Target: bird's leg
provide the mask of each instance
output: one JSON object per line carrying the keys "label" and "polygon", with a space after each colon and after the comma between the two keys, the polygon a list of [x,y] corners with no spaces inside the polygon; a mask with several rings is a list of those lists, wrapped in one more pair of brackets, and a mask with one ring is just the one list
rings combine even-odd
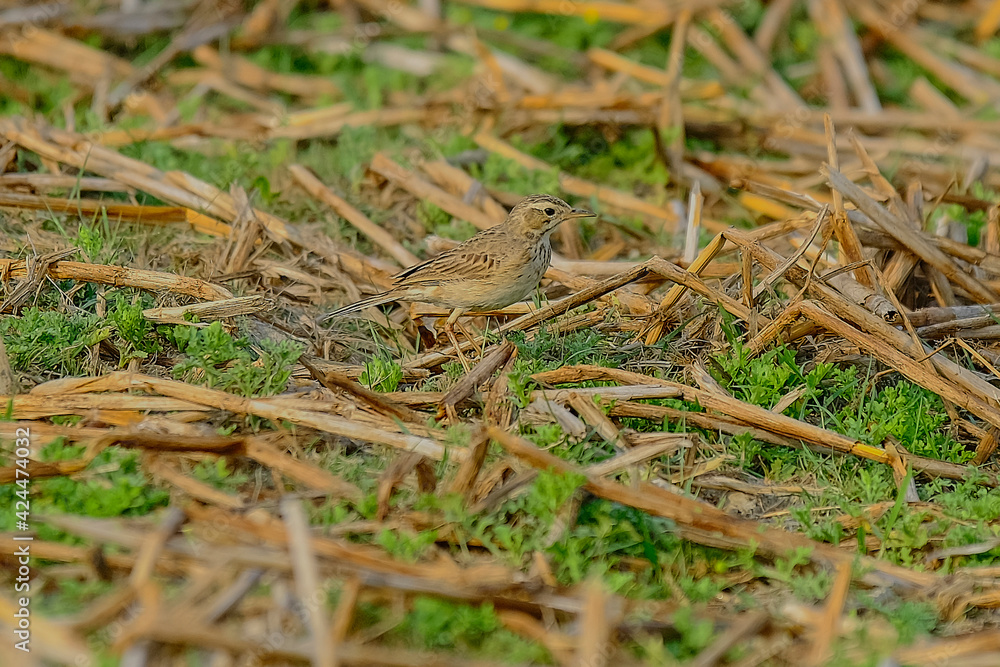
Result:
{"label": "bird's leg", "polygon": [[473,343],[473,348],[476,353],[479,353],[480,351],[475,345],[475,337],[460,321],[456,321],[455,326],[461,333],[469,342]]}
{"label": "bird's leg", "polygon": [[459,317],[467,310],[463,308],[455,308],[447,319],[444,326],[444,330],[449,340],[453,346],[458,358],[466,373],[470,372],[471,368],[461,349],[454,332],[454,326]]}

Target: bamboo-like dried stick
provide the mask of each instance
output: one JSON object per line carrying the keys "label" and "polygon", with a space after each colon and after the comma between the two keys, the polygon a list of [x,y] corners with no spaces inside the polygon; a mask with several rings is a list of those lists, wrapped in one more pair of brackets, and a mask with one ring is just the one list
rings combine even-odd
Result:
{"label": "bamboo-like dried stick", "polygon": [[621,439],[629,445],[630,449],[610,459],[586,467],[587,475],[604,476],[618,472],[628,467],[637,465],[682,449],[690,449],[696,446],[696,441],[687,435],[680,433],[650,432],[621,434]]}
{"label": "bamboo-like dried stick", "polygon": [[592,399],[596,397],[612,400],[630,400],[660,398],[674,398],[682,396],[682,391],[679,386],[658,383],[654,379],[646,378],[647,382],[642,384],[614,387],[593,387],[566,389],[537,389],[530,392],[529,397],[531,401],[542,400],[540,401],[564,404],[569,403],[571,395],[575,394],[580,399]]}
{"label": "bamboo-like dried stick", "polygon": [[340,89],[328,77],[278,73],[263,68],[242,57],[229,53],[224,57],[211,46],[204,44],[194,48],[190,55],[200,64],[223,73],[228,78],[241,85],[261,91],[276,91],[298,96],[313,101],[323,96],[333,97],[341,95]]}
{"label": "bamboo-like dried stick", "polygon": [[[0,134],[43,157],[68,164],[82,171],[92,171],[150,193],[162,199],[196,210],[203,210],[234,223],[238,213],[230,195],[207,183],[190,175],[177,172],[164,173],[138,160],[129,158],[77,134],[30,122],[23,118],[2,118],[0,122]],[[271,214],[255,209],[255,214],[268,231],[280,238],[300,244],[297,230]]]}
{"label": "bamboo-like dried stick", "polygon": [[267,439],[260,436],[248,437],[245,443],[245,455],[264,466],[279,471],[284,475],[313,489],[338,497],[352,499],[361,499],[361,492],[357,487],[324,469],[293,457]]}
{"label": "bamboo-like dried stick", "polygon": [[[72,475],[86,468],[101,451],[112,445],[144,449],[155,452],[206,452],[223,455],[239,453],[244,438],[236,436],[224,436],[212,435],[192,437],[188,434],[179,435],[149,431],[139,431],[128,429],[100,429],[101,433],[90,441],[86,451],[80,459],[54,462],[30,461],[28,465],[28,471],[33,478]],[[16,478],[16,466],[12,465],[5,468],[0,468],[0,483],[9,483]],[[34,432],[36,426],[32,424],[29,428]],[[58,414],[71,414],[72,410],[67,412]]]}
{"label": "bamboo-like dried stick", "polygon": [[663,87],[663,100],[660,106],[657,125],[661,138],[670,135],[671,139],[665,147],[672,175],[672,181],[679,183],[684,182],[684,146],[685,140],[683,108],[680,95],[680,82],[682,75],[687,34],[693,14],[687,9],[682,9],[679,13],[673,27],[670,46],[665,73],[667,79]]}
{"label": "bamboo-like dried stick", "polygon": [[776,284],[792,266],[796,265],[801,257],[806,254],[818,234],[823,227],[829,214],[829,209],[824,207],[816,219],[813,229],[808,237],[795,252],[790,255],[777,266],[754,287],[752,293],[753,301],[757,300],[763,292]]}
{"label": "bamboo-like dried stick", "polygon": [[766,54],[771,52],[776,38],[784,32],[786,20],[796,0],[778,0],[767,5],[763,16],[753,37],[753,41],[761,53]]}
{"label": "bamboo-like dried stick", "polygon": [[914,311],[908,314],[908,318],[914,327],[924,327],[986,315],[995,315],[1000,314],[1000,303],[995,304],[981,304],[966,306],[944,307],[932,307]]}
{"label": "bamboo-like dried stick", "polygon": [[640,279],[649,273],[651,264],[647,261],[598,283],[569,297],[548,305],[532,313],[512,321],[501,327],[500,332],[504,333],[509,331],[526,330],[546,320],[562,314],[571,309],[609,293],[627,284]]}
{"label": "bamboo-like dried stick", "polygon": [[241,498],[216,488],[191,476],[186,475],[174,466],[168,464],[162,457],[148,456],[143,459],[143,470],[154,477],[174,486],[183,493],[192,498],[204,503],[227,509],[239,511],[245,509],[245,504]]}
{"label": "bamboo-like dried stick", "polygon": [[343,391],[359,399],[370,406],[375,410],[390,418],[421,425],[425,420],[425,416],[410,409],[395,403],[386,398],[384,394],[370,390],[360,385],[336,370],[322,370],[317,364],[320,360],[309,355],[302,355],[299,360],[310,372],[315,379],[332,391]]}
{"label": "bamboo-like dried stick", "polygon": [[821,613],[813,637],[813,644],[808,664],[817,665],[826,664],[831,657],[831,645],[840,632],[841,620],[853,576],[851,563],[843,562],[837,564],[832,590],[826,603],[825,608]]}
{"label": "bamboo-like dried stick", "polygon": [[592,428],[607,442],[612,444],[619,453],[624,452],[628,447],[628,443],[618,428],[604,413],[594,401],[594,396],[580,393],[572,390],[568,395],[566,401],[586,424]]}
{"label": "bamboo-like dried stick", "polygon": [[[690,36],[689,43],[707,60],[718,70],[724,83],[730,86],[744,86],[747,81],[747,74],[742,66],[735,61],[719,44],[714,34],[694,23],[689,29]],[[756,102],[763,102],[762,97],[754,92],[752,96]],[[691,114],[685,110],[685,116],[691,119]]]}
{"label": "bamboo-like dried stick", "polygon": [[[675,213],[669,209],[651,204],[628,193],[584,180],[565,173],[558,173],[560,187],[567,192],[574,195],[587,198],[594,197],[609,206],[651,217],[665,223],[676,224],[678,219]],[[528,169],[544,171],[553,171],[552,167],[544,162],[520,151],[490,134],[481,132],[474,135],[474,140],[483,148],[513,160]]]}
{"label": "bamboo-like dried stick", "polygon": [[[672,389],[686,401],[696,402],[704,408],[717,410],[751,425],[791,438],[796,438],[843,453],[848,453],[884,463],[888,460],[883,450],[854,440],[834,432],[781,415],[777,415],[766,409],[743,402],[722,393],[691,387],[678,383],[653,378],[636,374],[640,378],[645,378],[644,384],[659,385],[664,389]],[[598,375],[604,378],[615,378],[619,373],[607,373],[597,367],[579,366],[570,370]],[[564,392],[584,390],[558,390]],[[625,390],[629,386],[617,388]]]}
{"label": "bamboo-like dried stick", "polygon": [[1000,0],[994,0],[983,13],[976,25],[974,32],[977,42],[983,42],[1000,29]]}
{"label": "bamboo-like dried stick", "polygon": [[507,210],[490,195],[483,185],[474,179],[462,169],[454,166],[443,160],[422,162],[420,168],[429,175],[443,188],[450,190],[453,195],[462,195],[462,201],[471,204],[478,205],[494,224],[499,224],[507,218]]}
{"label": "bamboo-like dried stick", "polygon": [[[667,294],[659,305],[654,322],[647,327],[644,333],[646,345],[654,344],[662,335],[664,323],[668,313],[679,301],[686,289],[685,285],[678,281],[674,281],[678,283]],[[701,251],[693,263],[688,267],[687,272],[695,276],[717,256],[725,244],[725,240],[720,233]],[[750,314],[748,309],[734,300],[730,299],[733,303],[738,304],[737,310],[732,312],[742,312],[741,317],[746,317]]]}
{"label": "bamboo-like dried stick", "polygon": [[497,222],[481,210],[464,202],[420,177],[415,171],[402,167],[382,153],[376,153],[373,157],[369,168],[393,184],[409,192],[419,199],[428,201],[454,216],[469,222],[481,230],[495,226]]}
{"label": "bamboo-like dried stick", "polygon": [[[600,0],[585,0],[567,5],[557,0],[461,0],[467,4],[479,6],[510,13],[527,12],[560,16],[597,16],[606,21],[629,24],[646,24],[653,23],[663,25],[674,19],[676,12],[672,7],[647,7],[617,2],[608,2]],[[719,3],[720,0],[696,3],[703,7]]]}
{"label": "bamboo-like dried stick", "polygon": [[773,68],[769,60],[762,54],[736,21],[721,9],[713,9],[707,13],[707,18],[719,29],[724,40],[732,51],[741,61],[747,70],[754,75],[762,77],[773,96],[772,106],[779,106],[786,111],[806,107],[805,103],[799,95]]}
{"label": "bamboo-like dried stick", "polygon": [[[587,58],[596,65],[615,72],[623,72],[638,80],[658,86],[665,86],[669,80],[664,70],[642,64],[625,57],[614,51],[593,47],[587,53]],[[726,90],[716,81],[704,81],[684,78],[679,83],[682,97],[690,99],[708,99],[722,96]]]}
{"label": "bamboo-like dried stick", "polygon": [[172,324],[185,324],[199,327],[184,316],[196,316],[200,322],[222,319],[259,312],[273,308],[275,304],[274,299],[261,294],[256,294],[243,297],[237,297],[175,307],[158,307],[142,310],[143,317],[155,323]]}
{"label": "bamboo-like dried stick", "polygon": [[912,36],[911,30],[891,26],[878,11],[875,7],[862,3],[854,3],[852,11],[867,27],[875,32],[916,63],[936,76],[948,86],[976,105],[988,103],[990,99],[1000,98],[1000,84],[993,80],[977,75],[972,71],[943,59],[933,50],[925,46]]}
{"label": "bamboo-like dried stick", "polygon": [[[698,404],[705,408],[718,411],[721,415],[691,413],[658,406],[627,404],[622,409],[612,408],[612,415],[657,419],[669,418],[680,421],[687,420],[697,426],[736,434],[751,431],[756,438],[779,445],[796,447],[800,441],[819,451],[833,451],[857,456],[882,463],[889,463],[889,457],[883,449],[852,440],[844,435],[749,404],[722,393],[698,388],[618,369],[584,365],[565,367],[532,376],[537,381],[566,383],[590,380],[610,380],[625,384],[620,390],[633,386],[637,390],[654,384],[666,389],[675,389],[683,400]],[[972,471],[971,467],[910,455],[906,458],[916,469],[929,475],[964,480]],[[996,487],[998,480],[994,476],[986,483]],[[563,389],[567,396],[569,392],[583,389]]]}
{"label": "bamboo-like dried stick", "polygon": [[[48,275],[55,279],[68,279],[122,287],[132,287],[149,290],[163,290],[211,301],[234,298],[226,288],[199,279],[163,272],[116,266],[97,265],[78,262],[59,261],[49,265]],[[7,279],[27,276],[26,260],[0,259],[0,275]]]}
{"label": "bamboo-like dried stick", "polygon": [[[923,369],[911,356],[906,364],[913,374],[910,379],[960,405],[967,406],[971,412],[991,423],[1000,421],[1000,415],[993,406],[1000,405],[1000,390],[941,355],[935,355],[931,358],[936,368],[944,377],[937,377]],[[806,292],[819,301],[837,317],[830,319],[831,325],[839,329],[847,326],[854,337],[865,331],[864,344],[877,346],[880,351],[889,346],[902,356],[908,356],[901,351],[911,351],[913,343],[906,334],[887,324],[867,310],[851,302],[821,281],[811,280]],[[726,233],[727,238],[752,253],[755,259],[767,267],[775,267],[782,259],[774,252],[752,241],[736,229]],[[796,267],[791,267],[785,276],[800,287],[806,283],[805,271]],[[886,362],[898,368],[896,355],[886,350]],[[859,327],[860,331],[845,323],[845,321]]]}
{"label": "bamboo-like dried stick", "polygon": [[[727,548],[746,548],[754,544],[758,552],[769,557],[782,557],[792,549],[800,549],[814,560],[827,564],[850,563],[858,556],[812,540],[800,534],[787,532],[752,521],[735,518],[707,503],[681,495],[674,494],[646,482],[639,482],[635,489],[593,476],[587,476],[584,488],[595,495],[675,521],[683,538],[702,544]],[[563,473],[583,474],[581,470],[569,462],[543,451],[527,440],[493,427],[488,427],[488,435],[513,455],[539,469],[548,469]],[[907,586],[923,587],[935,580],[934,575],[917,572],[872,558],[860,557],[864,566]]]}
{"label": "bamboo-like dried stick", "polygon": [[29,29],[18,35],[8,33],[0,42],[0,52],[27,62],[33,62],[70,73],[75,83],[91,86],[102,77],[109,74],[114,77],[121,78],[128,76],[136,70],[128,60],[113,55],[107,51],[88,45],[83,42],[32,24]]}
{"label": "bamboo-like dried stick", "polygon": [[326,204],[373,242],[381,247],[403,267],[411,266],[421,262],[419,258],[404,247],[388,232],[374,223],[360,211],[323,184],[313,173],[300,164],[293,164],[288,168],[293,177],[308,193]]}
{"label": "bamboo-like dried stick", "polygon": [[140,412],[145,411],[161,412],[182,411],[205,411],[205,406],[177,397],[148,397],[136,395],[102,394],[81,394],[65,396],[50,396],[16,395],[12,397],[2,397],[5,405],[11,401],[11,419],[35,419],[60,415],[85,415],[92,411],[103,410]]}
{"label": "bamboo-like dried stick", "polygon": [[825,166],[820,170],[829,180],[832,186],[841,192],[861,210],[887,233],[928,263],[941,271],[947,278],[960,286],[982,303],[989,303],[999,301],[1000,297],[973,277],[955,265],[951,258],[944,253],[928,240],[923,233],[910,227],[871,198],[858,186],[849,180],[837,170]]}
{"label": "bamboo-like dried stick", "polygon": [[[629,314],[645,315],[651,312],[655,304],[652,300],[645,296],[626,289],[622,289],[615,292],[615,298],[625,309]],[[598,284],[597,280],[569,274],[556,268],[550,267],[546,272],[545,277],[559,282],[572,290],[583,290]],[[607,300],[608,297],[598,297],[602,300]]]}
{"label": "bamboo-like dried stick", "polygon": [[[834,232],[840,245],[841,263],[845,265],[864,261],[863,249],[855,231],[844,209],[843,202],[843,197],[839,190],[831,188],[834,206],[834,215],[832,221]],[[825,128],[828,140],[828,162],[833,169],[839,170],[839,155],[835,146],[835,138],[836,134],[832,120],[828,114],[824,119]],[[875,285],[874,278],[867,266],[862,266],[852,273],[857,281],[870,289],[874,289]]]}
{"label": "bamboo-like dried stick", "polygon": [[695,181],[690,193],[688,208],[688,217],[684,240],[683,261],[690,267],[697,258],[704,200],[701,191],[700,183]]}
{"label": "bamboo-like dried stick", "polygon": [[820,0],[825,14],[823,25],[830,26],[834,52],[844,71],[848,85],[853,93],[859,108],[870,113],[878,113],[883,109],[878,94],[872,81],[862,48],[853,25],[839,0]]}
{"label": "bamboo-like dried stick", "polygon": [[605,591],[604,585],[599,579],[593,578],[584,585],[584,595],[583,608],[579,618],[580,634],[577,644],[574,663],[575,667],[606,667],[612,654],[615,637],[614,629],[625,612],[620,599],[615,598]]}
{"label": "bamboo-like dried stick", "polygon": [[[107,178],[40,173],[0,173],[0,188],[28,187],[36,191],[56,189],[72,190],[82,192],[129,192],[129,187]],[[110,201],[106,204],[112,204],[117,203]],[[164,207],[147,207],[155,209]],[[26,194],[22,192],[13,194]]]}
{"label": "bamboo-like dried stick", "polygon": [[477,388],[488,380],[500,367],[504,366],[514,353],[517,347],[509,341],[504,341],[489,354],[476,364],[472,371],[464,375],[444,396],[441,403],[441,410],[453,420],[457,417],[456,408],[462,402],[468,399]]}
{"label": "bamboo-like dried stick", "polygon": [[[993,629],[986,629],[954,637],[926,639],[918,641],[913,645],[895,650],[891,659],[901,664],[928,665],[936,665],[950,662],[954,664],[982,664],[985,657],[988,662],[994,660],[1000,652],[1000,631]],[[996,598],[995,589],[980,598],[982,602],[990,606],[995,606],[995,600],[988,600],[986,596]]]}
{"label": "bamboo-like dried stick", "polygon": [[[768,613],[762,610],[752,610],[741,613],[724,632],[719,634],[712,644],[700,652],[690,663],[689,667],[713,667],[723,661],[727,652],[744,640],[752,639],[768,621]],[[698,483],[704,484],[703,478]]]}
{"label": "bamboo-like dried stick", "polygon": [[427,113],[424,109],[404,108],[393,108],[392,107],[360,111],[336,116],[322,121],[308,122],[301,120],[297,123],[276,125],[267,134],[272,138],[283,138],[297,140],[336,136],[346,127],[363,127],[367,126],[384,127],[420,122],[426,118]]}
{"label": "bamboo-like dried stick", "polygon": [[[289,421],[337,435],[385,445],[407,451],[415,451],[435,460],[441,460],[446,454],[457,460],[464,459],[465,450],[461,448],[448,448],[430,438],[385,430],[396,425],[384,422],[366,424],[335,415],[294,406],[279,397],[268,399],[251,399],[217,390],[194,386],[178,381],[121,372],[95,378],[75,378],[49,383],[51,392],[74,387],[91,391],[125,391],[131,389],[141,389],[162,394],[158,396],[104,394],[47,394],[14,397],[14,415],[48,416],[98,408],[173,411],[215,409],[254,415],[268,419]],[[442,396],[438,393],[430,397],[419,392],[404,392],[403,397],[419,403],[437,403]],[[388,394],[389,400],[397,400],[394,394]]]}
{"label": "bamboo-like dried stick", "polygon": [[325,605],[311,603],[315,594],[320,588],[320,569],[316,553],[312,550],[311,531],[308,519],[299,499],[287,496],[280,501],[281,511],[287,532],[296,592],[300,604],[310,609],[306,618],[312,645],[311,652],[312,664],[318,667],[335,667],[338,663],[332,638],[327,631],[329,624]]}
{"label": "bamboo-like dried stick", "polygon": [[[0,207],[6,207],[69,213],[90,217],[106,214],[110,220],[120,220],[144,224],[189,223],[195,230],[215,236],[227,236],[231,227],[185,206],[165,206],[135,205],[116,202],[77,198],[72,199],[52,197],[16,192],[0,192]],[[57,176],[62,181],[73,180],[73,177]],[[109,187],[103,191],[112,191]]]}

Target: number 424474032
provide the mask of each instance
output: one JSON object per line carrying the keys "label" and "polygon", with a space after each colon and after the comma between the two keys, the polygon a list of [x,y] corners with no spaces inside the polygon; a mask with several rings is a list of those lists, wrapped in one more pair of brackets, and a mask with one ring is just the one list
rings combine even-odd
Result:
{"label": "number 424474032", "polygon": [[27,523],[30,509],[28,486],[30,479],[30,473],[28,468],[30,461],[30,430],[26,428],[17,428],[15,434],[15,458],[14,462],[16,490],[15,494],[19,499],[15,504],[15,514],[17,518],[19,527]]}

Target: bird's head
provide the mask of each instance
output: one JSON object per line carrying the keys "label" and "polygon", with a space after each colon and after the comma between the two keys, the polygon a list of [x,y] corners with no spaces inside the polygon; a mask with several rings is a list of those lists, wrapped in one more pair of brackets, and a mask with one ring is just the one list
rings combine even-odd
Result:
{"label": "bird's head", "polygon": [[595,214],[587,210],[574,208],[559,198],[542,194],[528,195],[515,205],[508,217],[508,222],[526,236],[544,236],[551,232],[563,221],[574,218],[591,217]]}

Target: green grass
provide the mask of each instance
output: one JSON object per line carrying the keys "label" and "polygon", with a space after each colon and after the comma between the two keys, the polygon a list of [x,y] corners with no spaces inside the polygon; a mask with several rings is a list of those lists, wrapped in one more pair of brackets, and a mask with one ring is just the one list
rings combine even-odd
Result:
{"label": "green grass", "polygon": [[[102,471],[73,477],[55,477],[31,481],[31,512],[35,515],[48,513],[73,514],[94,517],[129,517],[142,516],[167,505],[169,498],[167,491],[154,485],[139,466],[139,453],[117,447],[109,447],[97,455],[89,469]],[[69,446],[60,438],[42,447],[35,456],[40,460],[53,462],[83,458],[84,446]],[[64,534],[41,523],[35,523],[40,539],[67,539]],[[16,485],[0,485],[0,501],[10,507],[14,506]],[[14,514],[10,512],[0,518],[0,530],[13,530]]]}
{"label": "green grass", "polygon": [[86,349],[110,335],[110,328],[102,326],[102,321],[96,315],[84,314],[69,316],[53,311],[45,311],[29,307],[20,318],[8,317],[0,325],[0,333],[3,337],[12,368],[21,371],[37,368],[45,372],[60,376],[83,374],[86,363]]}
{"label": "green grass", "polygon": [[714,375],[736,398],[769,409],[791,391],[805,386],[807,390],[800,399],[784,410],[785,415],[801,420],[810,421],[866,443],[880,446],[888,435],[896,438],[912,453],[960,463],[970,460],[973,454],[941,428],[948,419],[942,400],[935,394],[903,379],[874,385],[871,374],[860,376],[857,367],[837,368],[830,364],[817,364],[807,371],[796,362],[796,352],[782,345],[751,359],[743,347],[737,344],[732,354],[717,355]]}
{"label": "green grass", "polygon": [[364,370],[359,378],[361,383],[371,389],[381,392],[395,392],[403,376],[403,372],[401,366],[393,360],[382,356],[374,356],[364,363]]}
{"label": "green grass", "polygon": [[178,325],[165,330],[166,336],[185,357],[173,367],[173,373],[176,378],[217,389],[234,392],[248,397],[273,395],[285,390],[294,363],[298,360],[302,350],[300,345],[288,340],[277,341],[261,340],[258,349],[252,349],[246,337],[235,338],[223,328],[220,322],[216,321],[203,328]]}
{"label": "green grass", "polygon": [[548,653],[542,646],[526,640],[503,628],[493,607],[488,603],[477,606],[456,603],[431,597],[418,596],[413,599],[413,608],[404,618],[402,623],[390,633],[389,640],[404,646],[422,646],[428,649],[460,650],[464,655],[486,657],[502,656],[505,662],[520,664],[530,663],[553,664]]}
{"label": "green grass", "polygon": [[247,397],[273,395],[285,390],[292,367],[301,353],[301,345],[286,340],[278,342],[263,340],[255,349],[245,337],[235,338],[216,321],[204,328],[181,325],[155,327],[141,315],[144,299],[150,305],[149,296],[132,299],[119,292],[114,292],[104,320],[93,313],[78,312],[70,315],[50,310],[26,309],[21,317],[7,317],[0,328],[13,370],[62,376],[86,374],[87,348],[103,340],[111,341],[119,351],[119,367],[123,367],[130,359],[146,360],[170,345],[183,356],[173,368],[174,377],[213,388],[236,392]]}

